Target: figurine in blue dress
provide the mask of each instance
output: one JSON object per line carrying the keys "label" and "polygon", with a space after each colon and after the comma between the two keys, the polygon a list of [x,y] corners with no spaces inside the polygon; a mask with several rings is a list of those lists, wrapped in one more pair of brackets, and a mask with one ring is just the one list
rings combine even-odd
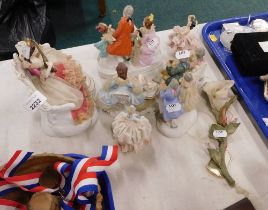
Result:
{"label": "figurine in blue dress", "polygon": [[183,113],[183,109],[181,104],[179,100],[178,93],[178,82],[176,79],[172,79],[172,80],[168,86],[160,91],[160,102],[159,106],[160,110],[160,113],[162,113],[164,121],[170,123],[170,127],[172,128],[176,128],[177,126],[174,120],[181,116]]}
{"label": "figurine in blue dress", "polygon": [[94,45],[99,51],[99,55],[102,59],[103,58],[108,56],[107,50],[107,46],[115,41],[115,38],[112,36],[114,32],[114,30],[111,25],[108,26],[104,23],[99,23],[96,29],[102,34],[101,41],[94,43]]}
{"label": "figurine in blue dress", "polygon": [[109,80],[105,83],[103,88],[101,89],[99,93],[98,100],[102,109],[106,110],[108,109],[112,111],[113,109],[117,109],[120,105],[132,105],[136,106],[141,105],[144,103],[145,98],[142,91],[143,91],[142,86],[136,82],[133,82],[127,78],[127,74],[128,68],[124,63],[120,62],[116,68],[116,69],[118,76],[113,78]]}

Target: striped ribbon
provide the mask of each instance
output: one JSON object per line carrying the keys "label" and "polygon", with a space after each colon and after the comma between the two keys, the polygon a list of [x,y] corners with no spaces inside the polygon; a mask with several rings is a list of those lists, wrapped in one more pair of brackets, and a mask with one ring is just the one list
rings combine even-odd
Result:
{"label": "striped ribbon", "polygon": [[[17,168],[30,158],[32,154],[31,152],[27,152],[17,151],[8,162],[0,171],[0,176],[3,180],[0,181],[0,197],[19,188],[25,191],[32,192],[48,192],[50,193],[57,192],[61,193],[62,198],[61,205],[61,209],[66,210],[73,210],[72,206],[75,200],[81,206],[79,210],[95,210],[95,199],[98,192],[98,181],[97,177],[99,172],[103,172],[107,166],[109,166],[117,160],[118,150],[118,145],[113,146],[103,146],[101,156],[90,158],[74,154],[71,156],[76,160],[71,164],[63,162],[56,162],[54,165],[54,169],[60,174],[61,178],[60,187],[55,189],[47,188],[39,185],[39,179],[42,173],[40,172],[17,176],[13,176]],[[5,199],[0,199],[0,206],[7,206],[11,208],[25,210],[25,206],[12,201],[7,202]]]}

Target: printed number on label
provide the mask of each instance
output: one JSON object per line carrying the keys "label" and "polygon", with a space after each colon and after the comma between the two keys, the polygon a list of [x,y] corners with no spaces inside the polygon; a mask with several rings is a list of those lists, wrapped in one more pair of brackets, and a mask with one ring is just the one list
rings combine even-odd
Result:
{"label": "printed number on label", "polygon": [[181,109],[181,105],[179,103],[176,103],[167,105],[166,106],[167,113],[168,111],[169,113],[172,112],[180,111]]}
{"label": "printed number on label", "polygon": [[175,55],[176,58],[179,59],[183,59],[191,57],[190,56],[190,51],[188,50],[184,50],[180,51],[177,51]]}
{"label": "printed number on label", "polygon": [[37,111],[41,106],[47,99],[45,96],[38,91],[35,91],[32,95],[31,94],[27,100],[26,99],[25,105],[24,105],[27,110],[33,112]]}
{"label": "printed number on label", "polygon": [[213,132],[213,136],[216,138],[223,137],[221,138],[227,137],[227,133],[226,130],[214,130]]}

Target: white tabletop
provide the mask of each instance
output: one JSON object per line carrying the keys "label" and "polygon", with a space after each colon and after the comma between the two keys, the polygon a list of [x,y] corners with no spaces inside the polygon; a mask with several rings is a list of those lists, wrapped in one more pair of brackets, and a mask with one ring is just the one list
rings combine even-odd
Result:
{"label": "white tabletop", "polygon": [[[177,139],[169,139],[160,133],[153,124],[152,143],[139,153],[119,154],[119,164],[108,171],[113,191],[116,210],[146,210],[150,209],[159,210],[220,210],[242,199],[244,195],[236,193],[235,189],[229,187],[225,180],[215,177],[208,173],[205,167],[209,160],[207,149],[208,143],[213,143],[214,140],[193,138],[189,134]],[[56,153],[79,153],[89,155],[99,155],[102,145],[115,143],[112,137],[110,121],[104,121],[101,117],[93,128],[77,136],[61,139],[47,136],[42,132],[39,122],[40,118],[39,113],[31,114],[24,109],[22,104],[26,99],[28,93],[25,86],[16,78],[13,60],[0,62],[0,70],[1,74],[0,81],[0,143],[0,165],[6,162],[17,149],[39,153],[47,152]],[[249,192],[249,198],[257,210],[267,210],[268,202],[268,150],[240,104],[238,102],[232,106],[232,113],[241,123],[236,133],[228,138],[228,150],[231,155],[231,160],[228,164],[229,171],[238,184]],[[82,66],[84,71],[95,79],[98,88],[102,85],[97,70],[97,51],[92,44],[63,50],[64,52],[72,55]],[[222,75],[207,51],[205,58],[208,63],[207,71],[214,80],[224,79]],[[162,52],[164,56],[169,31],[163,31],[158,33],[161,39]],[[198,25],[193,31],[196,37],[201,40],[201,30],[203,25]]]}

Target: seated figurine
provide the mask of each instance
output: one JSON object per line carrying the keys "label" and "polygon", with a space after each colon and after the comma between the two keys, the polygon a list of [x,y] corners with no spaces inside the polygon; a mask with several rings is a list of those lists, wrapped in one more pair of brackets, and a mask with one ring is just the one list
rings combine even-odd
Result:
{"label": "seated figurine", "polygon": [[202,48],[197,48],[189,53],[189,57],[181,59],[171,60],[169,60],[165,70],[161,72],[161,77],[165,80],[167,85],[170,83],[173,78],[179,80],[183,75],[186,71],[190,71],[195,77],[196,80],[198,80],[202,77],[204,72],[202,71],[204,63],[205,63],[203,58],[205,54],[205,50]]}
{"label": "seated figurine", "polygon": [[83,131],[92,123],[92,118],[96,119],[95,103],[93,98],[94,86],[94,81],[84,76],[80,65],[70,56],[63,54],[63,53],[52,48],[48,44],[40,45],[32,40],[28,40],[17,43],[16,48],[18,49],[19,55],[14,54],[14,59],[18,75],[33,93],[36,89],[43,94],[47,99],[47,103],[42,106],[41,117],[41,125],[43,129],[48,135],[61,137],[75,135]]}
{"label": "seated figurine", "polygon": [[152,128],[150,123],[148,119],[143,116],[138,115],[140,114],[135,113],[135,109],[136,110],[134,106],[130,106],[127,110],[127,112],[120,112],[115,118],[112,124],[113,134],[116,139],[118,142],[123,153],[124,152],[129,152],[134,151],[136,152],[142,149],[143,149],[143,147],[151,142],[151,136]]}
{"label": "seated figurine", "polygon": [[191,29],[197,25],[197,21],[194,15],[189,15],[187,25],[182,27],[178,26],[176,26],[174,27],[172,32],[169,36],[169,42],[168,44],[174,54],[175,53],[178,51],[185,50],[191,50],[195,49],[199,47],[199,44],[197,40],[193,37],[189,33]]}
{"label": "seated figurine", "polygon": [[182,59],[180,60],[169,60],[165,70],[161,72],[162,77],[165,81],[168,86],[173,78],[179,80],[188,69],[189,71],[190,65],[188,59]]}
{"label": "seated figurine", "polygon": [[116,66],[117,76],[107,81],[104,85],[98,96],[98,101],[101,108],[106,111],[111,110],[115,110],[123,108],[119,105],[132,105],[136,106],[141,105],[144,103],[144,96],[142,92],[142,88],[140,84],[137,82],[133,82],[129,79],[127,77],[128,67],[123,63],[121,62]]}

